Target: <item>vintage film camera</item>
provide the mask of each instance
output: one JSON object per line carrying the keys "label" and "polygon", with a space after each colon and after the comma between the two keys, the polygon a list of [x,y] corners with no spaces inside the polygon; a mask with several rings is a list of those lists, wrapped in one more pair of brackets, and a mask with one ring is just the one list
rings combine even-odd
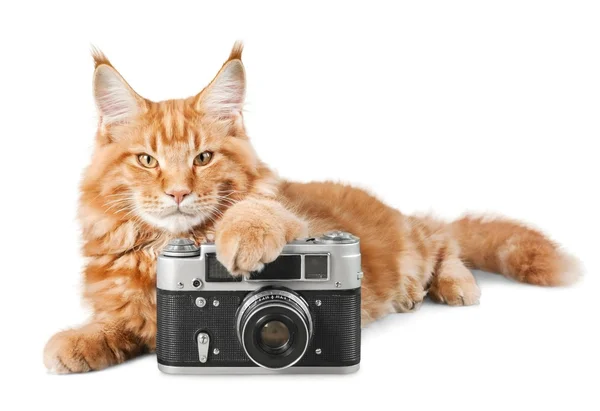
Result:
{"label": "vintage film camera", "polygon": [[160,370],[174,374],[196,374],[321,373],[348,373],[358,370],[360,360],[361,316],[361,258],[358,238],[344,232],[336,231],[319,237],[296,240],[286,245],[281,255],[261,271],[246,278],[233,276],[218,262],[214,243],[206,243],[198,247],[189,239],[175,239],[164,249],[157,262],[157,356]]}

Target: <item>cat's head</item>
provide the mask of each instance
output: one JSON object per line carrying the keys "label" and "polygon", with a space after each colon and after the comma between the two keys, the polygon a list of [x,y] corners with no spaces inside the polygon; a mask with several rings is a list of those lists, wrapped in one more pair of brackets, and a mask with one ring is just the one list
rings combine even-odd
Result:
{"label": "cat's head", "polygon": [[83,182],[83,201],[93,202],[105,212],[127,219],[138,220],[160,229],[175,233],[184,233],[195,227],[217,219],[227,207],[251,192],[272,193],[275,180],[254,153],[244,129],[242,114],[245,92],[245,71],[241,60],[242,46],[237,42],[228,59],[208,86],[198,94],[189,98],[156,102],[149,101],[134,91],[104,55],[94,50],[95,69],[93,87],[99,117],[96,150]]}

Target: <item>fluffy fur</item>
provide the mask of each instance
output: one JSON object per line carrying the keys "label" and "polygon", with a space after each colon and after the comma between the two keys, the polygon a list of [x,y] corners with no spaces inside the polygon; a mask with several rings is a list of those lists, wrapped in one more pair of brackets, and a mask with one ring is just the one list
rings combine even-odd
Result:
{"label": "fluffy fur", "polygon": [[[576,261],[538,231],[513,221],[467,216],[450,224],[430,217],[405,216],[363,190],[336,183],[294,183],[280,180],[256,155],[245,132],[242,116],[245,86],[241,44],[236,44],[216,77],[201,93],[187,99],[152,102],[137,95],[102,53],[94,49],[94,93],[100,119],[96,139],[96,148],[81,185],[80,219],[83,229],[83,255],[89,259],[84,274],[84,296],[95,312],[87,325],[54,334],[45,348],[44,361],[48,368],[59,373],[82,372],[101,369],[155,348],[155,263],[157,254],[171,237],[184,236],[199,242],[215,239],[218,258],[234,275],[244,275],[275,259],[286,242],[299,237],[341,228],[360,237],[364,276],[362,312],[363,325],[392,312],[416,311],[426,295],[439,302],[454,305],[478,304],[480,291],[468,267],[497,272],[520,281],[541,285],[563,285],[574,281],[580,273]],[[204,165],[198,165],[194,158],[209,151],[213,158]],[[146,168],[138,156],[151,155],[158,165]]]}

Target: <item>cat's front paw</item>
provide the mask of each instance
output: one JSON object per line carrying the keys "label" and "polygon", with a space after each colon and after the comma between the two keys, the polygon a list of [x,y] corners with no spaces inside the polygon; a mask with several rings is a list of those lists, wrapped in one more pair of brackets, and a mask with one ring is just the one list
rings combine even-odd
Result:
{"label": "cat's front paw", "polygon": [[306,224],[280,204],[271,200],[246,200],[232,206],[225,214],[217,226],[215,241],[218,259],[228,270],[232,275],[247,275],[251,272],[261,270],[265,264],[274,260],[278,257],[286,243],[298,237],[306,235]]}
{"label": "cat's front paw", "polygon": [[455,277],[445,276],[435,279],[429,291],[429,295],[432,300],[441,303],[445,303],[452,306],[466,306],[478,304],[481,293],[473,275]]}
{"label": "cat's front paw", "polygon": [[60,374],[73,373],[79,373],[102,369],[116,362],[115,354],[108,345],[105,339],[98,333],[83,329],[72,329],[57,333],[49,340],[44,350],[44,363],[47,369],[51,372]]}

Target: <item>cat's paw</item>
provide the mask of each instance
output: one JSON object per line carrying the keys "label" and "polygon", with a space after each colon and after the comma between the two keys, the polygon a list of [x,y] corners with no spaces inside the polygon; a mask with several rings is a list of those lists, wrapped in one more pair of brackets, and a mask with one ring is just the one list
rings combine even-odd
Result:
{"label": "cat's paw", "polygon": [[432,300],[441,303],[445,303],[452,306],[465,306],[478,304],[481,293],[473,275],[461,276],[456,277],[450,276],[446,276],[438,278],[434,281],[429,291],[429,295]]}
{"label": "cat's paw", "polygon": [[392,304],[395,311],[401,313],[413,312],[419,309],[422,303],[426,293],[420,281],[412,277],[405,276],[402,280],[402,285],[399,292],[394,297],[392,300]]}
{"label": "cat's paw", "polygon": [[227,269],[232,275],[247,275],[251,272],[261,270],[265,264],[274,260],[278,257],[286,243],[298,237],[306,235],[306,224],[278,203],[270,200],[246,200],[232,206],[225,214],[216,227],[215,243],[217,251],[217,258]]}
{"label": "cat's paw", "polygon": [[105,368],[115,362],[115,353],[111,350],[106,341],[99,333],[92,333],[79,329],[72,329],[56,333],[48,342],[44,350],[44,363],[47,369],[51,372],[60,374],[73,373],[81,373]]}

